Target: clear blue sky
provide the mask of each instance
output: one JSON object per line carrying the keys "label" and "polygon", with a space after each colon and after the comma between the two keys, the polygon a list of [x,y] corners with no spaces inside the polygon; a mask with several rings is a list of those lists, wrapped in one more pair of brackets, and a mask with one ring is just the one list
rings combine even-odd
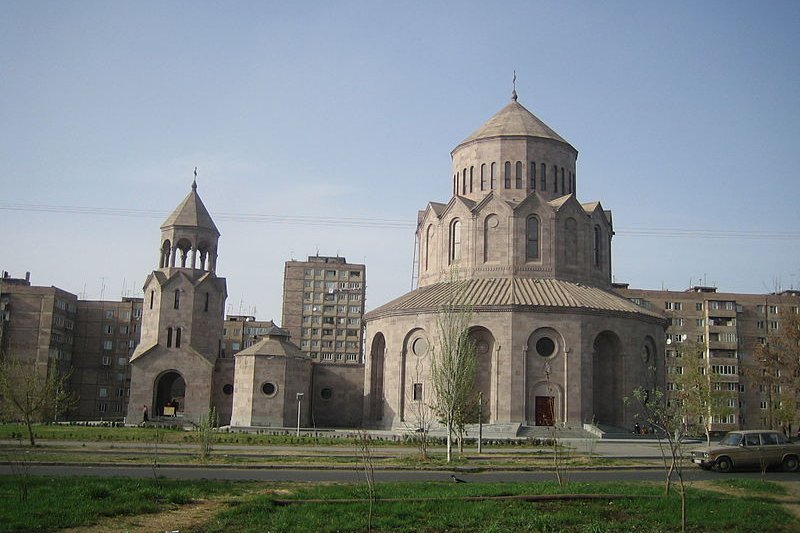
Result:
{"label": "clear blue sky", "polygon": [[[205,2],[5,1],[0,4],[0,268],[18,277],[31,270],[34,284],[55,285],[92,299],[139,294],[146,275],[157,266],[160,223],[188,192],[196,165],[200,194],[221,229],[219,273],[228,279],[230,313],[253,313],[280,321],[283,262],[318,252],[367,263],[369,309],[409,290],[416,215],[428,202],[450,200],[450,150],[508,102],[515,68],[520,102],[578,148],[578,200],[599,201],[614,214],[614,276],[636,287],[682,289],[702,281],[727,291],[758,292],[800,286],[800,191],[797,158],[800,135],[800,2],[552,2]],[[324,207],[336,223],[296,223]],[[342,218],[363,219],[355,225],[342,225]]]}

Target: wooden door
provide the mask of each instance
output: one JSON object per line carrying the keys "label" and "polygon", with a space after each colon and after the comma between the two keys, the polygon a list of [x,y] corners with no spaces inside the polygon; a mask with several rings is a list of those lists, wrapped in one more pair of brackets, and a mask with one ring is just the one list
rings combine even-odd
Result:
{"label": "wooden door", "polygon": [[554,397],[550,396],[535,396],[535,422],[536,426],[554,426]]}

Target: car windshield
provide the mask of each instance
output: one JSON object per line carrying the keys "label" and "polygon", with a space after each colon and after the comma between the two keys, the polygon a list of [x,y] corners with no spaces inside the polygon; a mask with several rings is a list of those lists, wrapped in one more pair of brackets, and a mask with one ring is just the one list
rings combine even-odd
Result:
{"label": "car windshield", "polygon": [[742,439],[742,435],[738,433],[728,433],[719,443],[723,445],[734,446],[738,446]]}

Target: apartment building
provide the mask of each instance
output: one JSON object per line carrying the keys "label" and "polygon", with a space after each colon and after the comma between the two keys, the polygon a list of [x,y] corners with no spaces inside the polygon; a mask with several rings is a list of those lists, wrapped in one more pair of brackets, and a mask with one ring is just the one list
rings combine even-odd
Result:
{"label": "apartment building", "polygon": [[289,331],[292,341],[316,363],[329,363],[358,364],[362,362],[363,316],[364,312],[366,283],[365,276],[365,264],[349,264],[344,257],[330,257],[317,255],[308,257],[307,261],[289,261],[285,262],[282,319],[281,327]]}
{"label": "apartment building", "polygon": [[143,299],[126,297],[119,301],[90,301],[78,300],[72,364],[71,388],[77,397],[77,404],[70,417],[81,420],[121,419],[125,416],[130,389],[130,372],[129,359],[140,340]]}
{"label": "apartment building", "polygon": [[[780,329],[782,313],[800,313],[800,291],[792,290],[766,294],[719,293],[716,287],[695,286],[683,291],[632,289],[626,284],[615,284],[614,288],[621,295],[647,309],[660,311],[668,317],[669,322],[666,335],[666,386],[668,391],[675,387],[670,377],[681,373],[683,369],[679,355],[681,343],[696,342],[705,346],[708,365],[716,388],[729,391],[728,405],[732,413],[712,424],[715,431],[724,431],[740,428],[765,428],[770,426],[768,411],[770,392],[765,386],[754,383],[746,369],[758,367],[754,354],[757,346],[767,342],[769,335]],[[793,427],[800,425],[800,416]]]}

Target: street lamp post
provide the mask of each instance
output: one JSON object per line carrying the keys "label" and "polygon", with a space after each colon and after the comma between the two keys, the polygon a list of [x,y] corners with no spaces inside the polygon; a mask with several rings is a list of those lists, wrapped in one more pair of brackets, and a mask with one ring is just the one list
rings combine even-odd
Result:
{"label": "street lamp post", "polygon": [[479,392],[478,405],[478,418],[479,430],[477,446],[477,450],[479,454],[482,453],[482,437],[483,431],[482,414],[483,410],[482,399],[482,392]]}
{"label": "street lamp post", "polygon": [[296,436],[299,437],[300,435],[301,409],[301,402],[305,393],[296,393],[297,405],[297,423]]}

